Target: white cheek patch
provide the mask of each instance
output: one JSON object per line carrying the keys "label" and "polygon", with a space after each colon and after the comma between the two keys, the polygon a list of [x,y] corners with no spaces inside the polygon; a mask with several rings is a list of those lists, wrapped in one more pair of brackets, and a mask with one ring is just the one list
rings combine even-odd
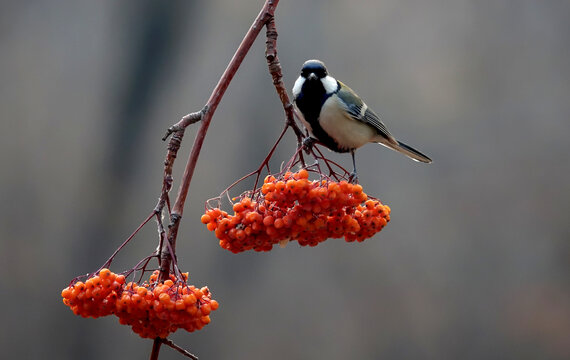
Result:
{"label": "white cheek patch", "polygon": [[297,97],[301,91],[303,85],[305,81],[305,79],[301,76],[299,76],[295,82],[295,83],[292,90],[293,96],[294,98],[298,98]]}
{"label": "white cheek patch", "polygon": [[327,94],[331,94],[336,92],[338,88],[338,84],[336,79],[328,75],[327,76],[321,79],[324,88]]}

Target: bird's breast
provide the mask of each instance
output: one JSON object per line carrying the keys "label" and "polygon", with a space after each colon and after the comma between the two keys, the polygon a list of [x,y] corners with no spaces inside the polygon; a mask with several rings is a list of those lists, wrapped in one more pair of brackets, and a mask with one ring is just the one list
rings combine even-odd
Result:
{"label": "bird's breast", "polygon": [[374,129],[369,125],[360,121],[354,119],[343,110],[343,106],[339,102],[338,96],[330,96],[324,103],[322,107],[319,119],[319,124],[322,128],[337,144],[339,150],[347,151],[358,148],[371,141],[374,137],[376,133]]}

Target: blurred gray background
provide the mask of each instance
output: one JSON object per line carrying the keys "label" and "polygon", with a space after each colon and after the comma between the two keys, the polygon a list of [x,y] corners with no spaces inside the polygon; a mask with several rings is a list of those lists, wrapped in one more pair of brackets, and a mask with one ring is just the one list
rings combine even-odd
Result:
{"label": "blurred gray background", "polygon": [[[383,118],[393,134],[434,158],[432,166],[418,164],[380,146],[367,145],[358,152],[360,182],[367,191],[392,207],[392,221],[379,235],[358,245],[332,239],[315,248],[301,248],[294,243],[266,254],[250,253],[234,255],[220,248],[214,236],[200,222],[204,201],[259,165],[283,126],[283,113],[265,64],[263,36],[257,40],[227,92],[213,120],[192,183],[178,243],[180,264],[197,286],[208,285],[221,305],[208,326],[198,333],[176,332],[172,340],[207,359],[570,359],[570,143],[570,2],[561,0],[430,0],[282,1],[277,9],[278,47],[286,84],[290,88],[307,58],[324,59],[333,75],[352,86]],[[149,356],[152,342],[138,337],[112,317],[89,321],[75,316],[61,303],[60,292],[74,276],[95,270],[148,214],[159,195],[166,144],[160,140],[166,128],[186,113],[200,110],[264,1],[53,1],[3,1],[0,13],[0,154],[2,166],[0,181],[0,281],[1,303],[0,348],[5,359],[143,359]],[[156,226],[151,223],[119,257],[112,270],[123,271],[156,248]],[[188,130],[174,174],[179,181],[197,126]],[[277,150],[276,163],[288,159],[296,144],[291,132]],[[330,154],[331,158],[350,168],[350,155]],[[179,359],[183,356],[165,347],[160,359]]]}

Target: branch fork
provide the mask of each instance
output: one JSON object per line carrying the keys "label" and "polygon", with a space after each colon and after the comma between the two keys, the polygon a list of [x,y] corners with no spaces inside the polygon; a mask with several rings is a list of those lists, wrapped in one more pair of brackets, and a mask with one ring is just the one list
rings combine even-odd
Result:
{"label": "branch fork", "polygon": [[[176,262],[175,247],[180,223],[189,188],[196,165],[207,131],[214,113],[230,83],[262,28],[266,25],[266,50],[265,55],[273,82],[282,104],[287,120],[281,138],[288,127],[292,128],[296,135],[300,148],[303,138],[303,133],[295,122],[293,105],[290,100],[283,82],[282,70],[277,54],[277,47],[276,43],[278,34],[275,26],[274,13],[280,0],[266,0],[261,10],[248,31],[221,77],[204,107],[199,111],[188,114],[182,117],[180,121],[170,127],[162,139],[166,140],[172,135],[168,145],[168,151],[164,164],[164,173],[162,191],[154,211],[159,229],[159,251],[160,271],[159,280],[167,280],[172,266],[176,272]],[[186,127],[197,122],[202,123],[196,135],[193,146],[184,171],[174,204],[170,206],[169,194],[172,187],[172,168],[178,152]],[[154,343],[150,359],[154,360],[158,359],[160,346],[164,343],[184,353],[183,349],[175,347],[171,341],[157,338]],[[169,219],[168,232],[164,228],[161,215],[166,208]]]}

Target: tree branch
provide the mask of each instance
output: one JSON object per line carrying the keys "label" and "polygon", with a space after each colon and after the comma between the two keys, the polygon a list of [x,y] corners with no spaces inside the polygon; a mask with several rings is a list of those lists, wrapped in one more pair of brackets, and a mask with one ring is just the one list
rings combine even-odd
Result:
{"label": "tree branch", "polygon": [[266,48],[265,55],[268,65],[269,71],[272,77],[274,85],[281,101],[286,115],[287,123],[294,131],[297,137],[298,145],[301,146],[304,137],[301,129],[297,125],[294,119],[294,110],[293,105],[290,100],[287,91],[283,82],[282,68],[277,53],[277,40],[278,34],[276,28],[274,17],[272,15],[266,23]]}
{"label": "tree branch", "polygon": [[150,357],[150,360],[158,360],[159,352],[160,352],[160,348],[162,344],[162,339],[160,338],[155,338],[153,342],[153,346]]}
{"label": "tree branch", "polygon": [[[200,152],[209,126],[214,113],[230,83],[246,55],[249,51],[253,43],[268,20],[272,18],[279,0],[266,0],[266,2],[245,36],[212,93],[202,112],[201,121],[201,126],[197,134],[189,157],[186,166],[170,216],[170,222],[167,239],[174,251],[179,227],[179,222],[183,214],[184,205],[187,197],[189,188]],[[165,256],[161,262],[161,279],[167,279],[171,261],[170,256]],[[175,131],[181,131],[184,127],[187,121],[183,118],[180,122],[174,125]]]}
{"label": "tree branch", "polygon": [[[163,186],[160,198],[155,210],[155,214],[161,214],[165,205],[169,203],[168,194],[172,185],[172,166],[174,161],[184,133],[184,129],[191,124],[201,120],[201,125],[196,135],[184,172],[172,210],[169,205],[170,222],[166,239],[167,244],[162,244],[160,257],[160,270],[159,281],[163,281],[169,278],[170,269],[175,253],[178,231],[190,185],[200,152],[212,118],[225,92],[251,47],[264,25],[273,20],[274,12],[280,0],[266,0],[261,10],[246,34],[210,96],[206,104],[201,111],[184,116],[180,121],[169,128],[163,140],[175,133],[169,144],[169,149],[165,163]],[[163,342],[174,348],[179,349],[172,342],[168,343],[160,339],[155,339],[151,356],[151,360],[158,359],[158,354],[160,350],[160,346]],[[285,90],[283,98],[281,93],[282,103],[289,103],[287,95]],[[277,60],[278,73],[281,73],[275,50],[272,60]],[[292,118],[292,105],[290,110],[285,108],[288,118]]]}
{"label": "tree branch", "polygon": [[169,339],[161,339],[162,343],[163,343],[168,346],[179,352],[185,356],[189,358],[194,360],[198,360],[198,357],[177,345],[171,340]]}

